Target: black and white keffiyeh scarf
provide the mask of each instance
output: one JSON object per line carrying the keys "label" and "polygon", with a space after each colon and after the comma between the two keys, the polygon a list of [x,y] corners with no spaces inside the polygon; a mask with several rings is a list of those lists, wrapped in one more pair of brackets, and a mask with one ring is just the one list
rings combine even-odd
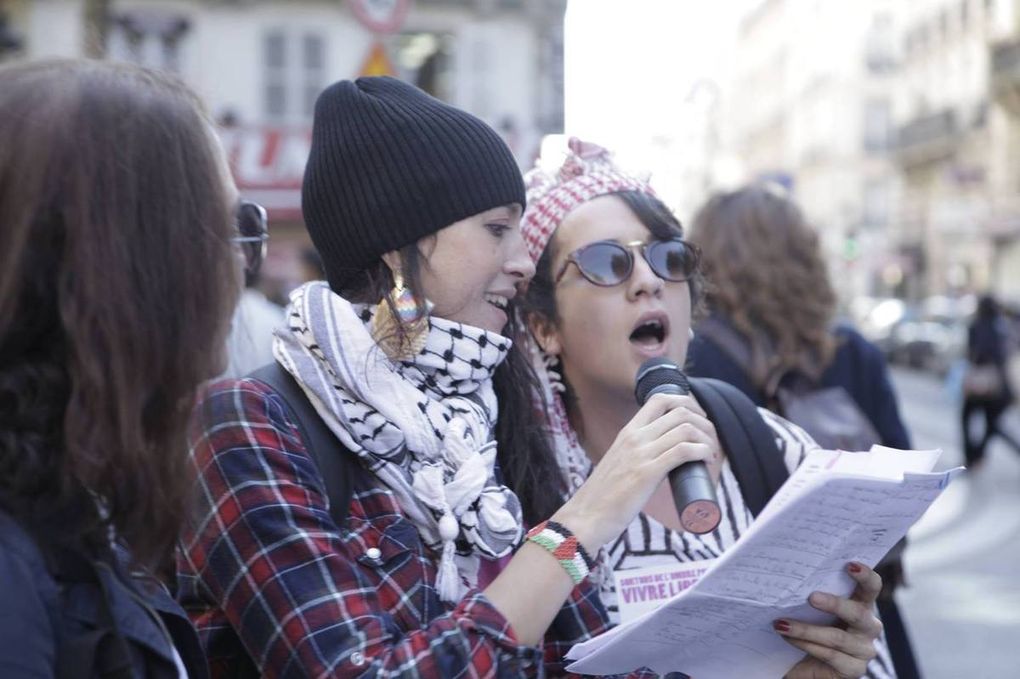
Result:
{"label": "black and white keffiyeh scarf", "polygon": [[325,423],[345,447],[353,451],[395,496],[402,510],[418,530],[425,543],[441,553],[437,590],[445,602],[459,601],[467,587],[476,585],[479,558],[495,559],[509,554],[522,540],[523,525],[520,502],[514,493],[495,479],[497,403],[491,376],[508,353],[512,341],[498,334],[433,317],[424,350],[411,360],[395,362],[388,359],[370,335],[373,307],[353,304],[336,294],[324,282],[312,282],[292,292],[286,327],[276,331],[274,357],[294,376]]}

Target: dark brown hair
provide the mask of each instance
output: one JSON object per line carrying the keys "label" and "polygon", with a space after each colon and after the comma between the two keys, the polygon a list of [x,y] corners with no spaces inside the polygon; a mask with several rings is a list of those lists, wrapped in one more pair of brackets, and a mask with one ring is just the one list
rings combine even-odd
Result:
{"label": "dark brown hair", "polygon": [[174,77],[133,67],[88,61],[52,61],[0,67],[0,506],[53,541],[99,554],[106,550],[111,533],[127,545],[137,566],[160,564],[176,539],[191,484],[187,471],[186,423],[198,385],[223,369],[223,343],[241,280],[230,242],[232,228],[230,198],[211,127],[195,95]]}
{"label": "dark brown hair", "polygon": [[[501,333],[515,341],[505,360],[497,367],[492,381],[500,409],[495,434],[497,444],[497,458],[503,482],[520,498],[525,523],[535,525],[549,518],[562,504],[564,490],[552,446],[544,430],[542,412],[535,407],[532,394],[537,392],[537,380],[530,363],[522,348],[525,329],[519,327],[513,301],[508,311],[509,321]],[[372,304],[383,302],[393,306],[388,294],[394,284],[392,272],[381,259],[377,264],[359,274],[350,288],[341,290],[340,294],[351,301]],[[424,296],[421,283],[421,270],[429,264],[416,243],[401,248],[400,256],[405,284],[418,302],[420,310],[424,313]],[[398,332],[407,332],[402,326]]]}
{"label": "dark brown hair", "polygon": [[817,234],[807,223],[797,205],[767,186],[752,186],[738,191],[714,196],[703,206],[695,217],[690,238],[701,249],[703,266],[708,283],[707,300],[710,310],[723,316],[751,343],[753,382],[763,388],[769,376],[795,369],[812,378],[819,377],[831,359],[835,348],[830,329],[837,301],[821,253]]}

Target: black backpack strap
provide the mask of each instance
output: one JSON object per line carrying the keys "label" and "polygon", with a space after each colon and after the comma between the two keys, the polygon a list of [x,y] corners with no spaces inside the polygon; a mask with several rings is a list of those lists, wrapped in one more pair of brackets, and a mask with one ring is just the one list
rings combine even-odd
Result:
{"label": "black backpack strap", "polygon": [[736,387],[716,379],[706,378],[691,378],[689,382],[693,393],[714,424],[721,443],[726,453],[746,504],[753,515],[757,516],[774,493],[778,490],[789,475],[774,434],[762,417],[754,403]]}
{"label": "black backpack strap", "polygon": [[352,453],[344,448],[319,416],[296,380],[277,361],[249,373],[247,378],[259,381],[273,389],[281,399],[297,425],[307,452],[318,468],[327,493],[330,514],[338,528],[342,529],[346,521],[353,493],[353,479],[356,472],[356,462]]}

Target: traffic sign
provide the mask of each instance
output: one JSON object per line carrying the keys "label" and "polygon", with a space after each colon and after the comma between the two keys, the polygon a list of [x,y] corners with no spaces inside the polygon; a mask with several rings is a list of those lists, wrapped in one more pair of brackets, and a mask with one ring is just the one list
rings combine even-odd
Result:
{"label": "traffic sign", "polygon": [[411,4],[411,0],[350,0],[351,7],[359,21],[367,28],[375,33],[388,34],[399,30],[403,23]]}
{"label": "traffic sign", "polygon": [[359,77],[366,76],[387,76],[396,77],[397,74],[383,44],[377,40],[373,44],[366,59],[363,63],[359,71]]}

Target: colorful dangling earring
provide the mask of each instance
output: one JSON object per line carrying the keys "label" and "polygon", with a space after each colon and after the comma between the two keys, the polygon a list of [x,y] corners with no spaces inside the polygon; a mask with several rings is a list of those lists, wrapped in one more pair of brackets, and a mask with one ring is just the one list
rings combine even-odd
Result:
{"label": "colorful dangling earring", "polygon": [[376,306],[372,321],[372,336],[391,360],[398,361],[410,360],[419,354],[424,347],[427,339],[429,325],[427,312],[422,313],[411,290],[405,286],[402,274],[398,271],[394,271],[394,289]]}

